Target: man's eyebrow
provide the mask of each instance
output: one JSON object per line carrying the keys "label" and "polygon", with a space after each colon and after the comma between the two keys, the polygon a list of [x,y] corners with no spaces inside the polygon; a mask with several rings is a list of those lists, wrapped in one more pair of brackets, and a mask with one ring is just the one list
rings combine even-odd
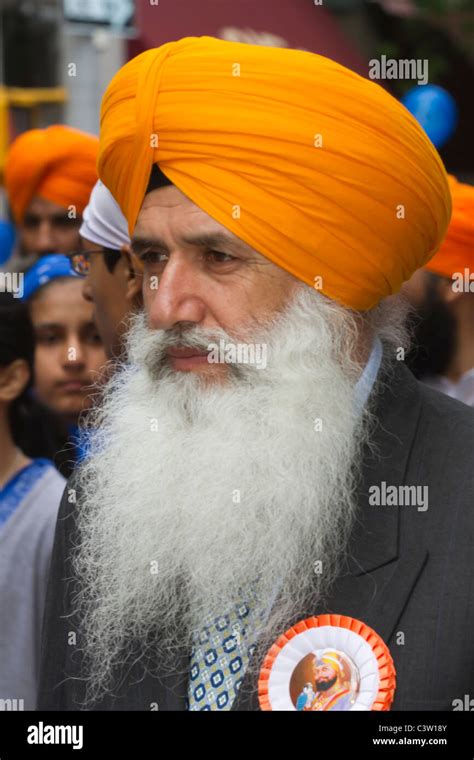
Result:
{"label": "man's eyebrow", "polygon": [[148,238],[138,236],[131,239],[131,248],[134,254],[140,257],[140,254],[147,250],[159,250],[168,253],[169,251],[167,246],[162,239],[156,237],[154,238]]}
{"label": "man's eyebrow", "polygon": [[[244,244],[223,233],[218,232],[216,233],[201,233],[185,235],[180,238],[180,242],[201,247],[214,248],[222,246],[233,249],[237,251],[242,251]],[[164,240],[158,237],[146,238],[137,236],[132,238],[131,245],[133,252],[138,256],[148,250],[160,251],[165,253],[169,253],[169,249]]]}
{"label": "man's eyebrow", "polygon": [[35,328],[36,330],[43,329],[64,329],[64,325],[61,323],[54,322],[50,322],[44,321],[46,322],[40,322],[36,323]]}
{"label": "man's eyebrow", "polygon": [[182,237],[182,242],[193,245],[212,248],[222,246],[231,247],[237,250],[241,250],[244,244],[238,240],[235,239],[224,233],[218,232],[214,233],[204,233],[192,235],[187,235]]}
{"label": "man's eyebrow", "polygon": [[48,213],[34,212],[29,211],[24,214],[24,218],[40,219],[49,220],[69,218],[68,212],[66,210],[63,212],[60,211]]}

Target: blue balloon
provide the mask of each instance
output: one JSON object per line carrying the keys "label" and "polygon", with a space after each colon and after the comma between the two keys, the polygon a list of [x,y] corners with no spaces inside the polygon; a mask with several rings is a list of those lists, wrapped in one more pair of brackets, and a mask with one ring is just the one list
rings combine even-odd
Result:
{"label": "blue balloon", "polygon": [[4,264],[10,257],[12,253],[15,240],[15,229],[13,225],[6,221],[0,220],[0,265]]}
{"label": "blue balloon", "polygon": [[458,111],[456,103],[452,96],[440,86],[434,85],[417,85],[405,94],[401,101],[422,126],[433,143],[437,148],[441,147],[454,133],[458,120]]}

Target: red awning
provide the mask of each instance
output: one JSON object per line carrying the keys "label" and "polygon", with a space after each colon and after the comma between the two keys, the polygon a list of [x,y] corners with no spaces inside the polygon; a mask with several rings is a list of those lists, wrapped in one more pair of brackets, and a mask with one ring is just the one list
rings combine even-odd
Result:
{"label": "red awning", "polygon": [[338,25],[336,17],[331,15],[322,5],[316,5],[314,0],[234,0],[160,0],[157,6],[147,2],[137,2],[136,25],[139,37],[129,42],[129,54],[131,58],[146,49],[187,36],[209,35],[222,38],[283,47],[300,48],[321,54],[337,61],[367,77],[367,63]]}

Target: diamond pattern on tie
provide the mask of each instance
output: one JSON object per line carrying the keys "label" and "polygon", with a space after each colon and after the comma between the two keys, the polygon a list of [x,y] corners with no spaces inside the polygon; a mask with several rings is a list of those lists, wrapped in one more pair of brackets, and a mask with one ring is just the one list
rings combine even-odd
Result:
{"label": "diamond pattern on tie", "polygon": [[256,636],[257,627],[262,621],[262,614],[255,609],[251,611],[247,603],[238,603],[228,615],[223,615],[213,620],[209,618],[194,642],[191,657],[190,677],[188,691],[188,711],[230,710],[242,681],[246,668],[255,646],[250,640]]}

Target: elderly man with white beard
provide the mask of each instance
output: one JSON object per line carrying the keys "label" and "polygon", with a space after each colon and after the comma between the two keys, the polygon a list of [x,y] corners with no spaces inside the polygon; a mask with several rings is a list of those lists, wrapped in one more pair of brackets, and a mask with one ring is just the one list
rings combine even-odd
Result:
{"label": "elderly man with white beard", "polygon": [[[474,487],[468,453],[474,440],[474,419],[463,406],[418,383],[404,365],[406,302],[397,293],[403,281],[438,249],[449,219],[450,203],[444,167],[416,121],[382,89],[330,61],[305,52],[255,47],[205,38],[188,38],[145,53],[125,65],[108,86],[102,108],[99,174],[128,219],[133,249],[143,264],[143,311],[131,317],[124,360],[118,365],[92,415],[89,454],[66,487],[58,521],[45,616],[39,710],[256,710],[262,707],[266,656],[284,632],[306,620],[355,621],[358,631],[369,630],[375,652],[387,651],[397,684],[393,709],[451,709],[452,700],[471,690],[472,652],[463,648],[474,623],[474,603],[465,599],[472,554],[472,503]],[[316,120],[330,144],[324,157],[305,141]],[[351,114],[339,111],[349,76],[354,94]],[[321,84],[320,103],[306,109],[306,95],[316,79]],[[247,75],[229,83],[227,70],[238,60]],[[406,498],[427,487],[428,503]],[[398,204],[409,210],[407,218],[397,215]]]}

